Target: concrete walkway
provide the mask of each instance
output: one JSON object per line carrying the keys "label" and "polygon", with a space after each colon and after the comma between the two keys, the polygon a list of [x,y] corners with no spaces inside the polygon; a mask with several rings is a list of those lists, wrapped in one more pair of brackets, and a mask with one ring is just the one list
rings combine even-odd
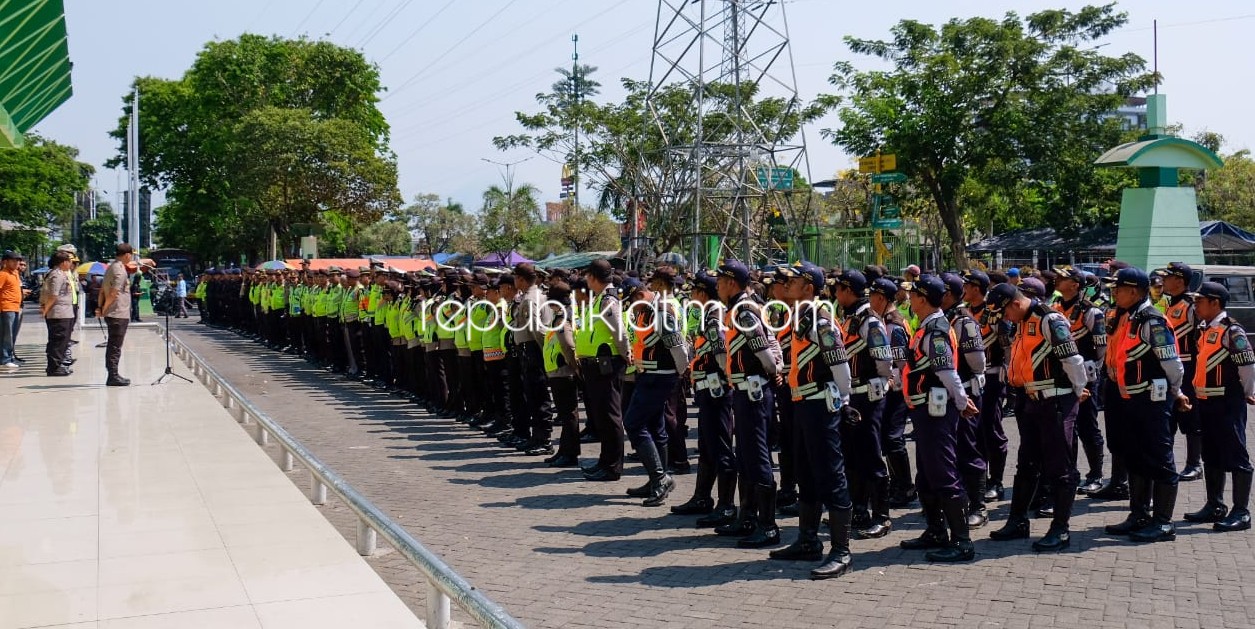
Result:
{"label": "concrete walkway", "polygon": [[28,363],[17,373],[0,374],[0,629],[59,627],[115,629],[170,627],[291,628],[342,627],[411,628],[423,625],[200,383],[171,382],[149,386],[165,369],[163,343],[151,329],[134,330],[127,338],[121,371],[133,381],[131,388],[104,387],[103,349],[93,347],[104,338],[93,322],[80,334],[74,376],[56,379],[44,376],[44,325],[36,312],[28,310],[17,351]]}

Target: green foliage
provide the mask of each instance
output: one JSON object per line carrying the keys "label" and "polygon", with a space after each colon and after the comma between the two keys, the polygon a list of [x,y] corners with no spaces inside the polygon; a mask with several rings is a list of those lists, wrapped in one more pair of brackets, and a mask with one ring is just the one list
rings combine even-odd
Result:
{"label": "green foliage", "polygon": [[1255,163],[1249,151],[1243,150],[1226,157],[1224,165],[1220,168],[1207,172],[1198,187],[1200,204],[1211,217],[1231,222],[1247,230],[1255,230]]}
{"label": "green foliage", "polygon": [[[11,221],[31,230],[63,228],[68,226],[75,210],[76,193],[86,190],[94,168],[77,160],[78,150],[32,134],[22,147],[0,150],[0,219]],[[4,247],[30,252],[38,245],[43,244],[45,238],[37,231],[0,232]]]}
{"label": "green foliage", "polygon": [[1107,212],[1107,207],[1090,207],[1090,201],[1108,188],[1108,178],[1092,167],[1093,159],[1120,140],[1120,122],[1109,115],[1130,95],[1153,84],[1143,59],[1130,53],[1113,58],[1100,54],[1093,43],[1125,24],[1127,17],[1110,5],[1070,10],[1047,10],[1022,18],[1010,12],[1000,21],[986,18],[953,19],[938,28],[912,20],[900,21],[888,41],[845,38],[852,52],[875,57],[891,65],[889,70],[860,71],[846,62],[838,63],[830,80],[841,94],[821,97],[818,103],[836,109],[842,126],[823,132],[835,143],[853,154],[869,155],[879,151],[896,154],[898,167],[931,202],[945,231],[955,263],[966,268],[967,229],[964,202],[986,202],[986,215],[1004,215],[1024,210],[1023,201],[1032,200],[1041,216],[1059,228],[1077,227]]}
{"label": "green foliage", "polygon": [[411,253],[411,239],[410,232],[403,223],[389,220],[383,220],[370,225],[359,231],[350,235],[347,242],[347,254],[352,257],[374,254],[387,255],[407,255]]}
{"label": "green foliage", "polygon": [[399,209],[392,215],[393,219],[403,223],[416,239],[416,252],[428,256],[444,252],[467,252],[476,255],[483,251],[478,241],[477,225],[474,217],[466,213],[461,205],[450,200],[441,203],[439,196],[434,194],[421,194],[416,196],[412,204]]}
{"label": "green foliage", "polygon": [[[286,234],[294,223],[319,223],[321,214],[333,211],[351,222],[347,232],[375,222],[401,203],[396,188],[396,160],[387,147],[388,126],[377,106],[380,85],[378,68],[367,62],[360,52],[323,41],[293,40],[246,34],[235,40],[207,43],[187,72],[178,81],[146,77],[135,80],[140,92],[140,166],[147,185],[166,188],[168,203],[159,212],[157,230],[163,243],[197,252],[206,259],[236,259],[241,252],[253,260],[262,257],[269,244],[272,229],[279,235],[281,252],[295,250],[296,242]],[[126,96],[118,127],[110,134],[119,141],[119,156],[111,164],[121,163],[131,96]]]}
{"label": "green foliage", "polygon": [[511,252],[522,248],[524,244],[537,237],[535,230],[540,218],[539,204],[536,198],[537,189],[529,183],[517,186],[509,185],[505,188],[494,185],[489,187],[483,194],[483,203],[479,216],[479,241],[484,251],[497,253],[504,258]]}
{"label": "green foliage", "polygon": [[117,217],[108,203],[98,203],[96,211],[96,218],[87,221],[82,224],[79,231],[81,245],[79,256],[82,260],[89,261],[93,260],[98,261],[108,260],[114,254],[117,241]]}
{"label": "green foliage", "polygon": [[619,224],[604,212],[588,207],[572,208],[568,207],[559,219],[550,224],[544,226],[543,248],[527,251],[535,257],[542,257],[551,253],[559,254],[573,252],[611,251],[620,249]]}

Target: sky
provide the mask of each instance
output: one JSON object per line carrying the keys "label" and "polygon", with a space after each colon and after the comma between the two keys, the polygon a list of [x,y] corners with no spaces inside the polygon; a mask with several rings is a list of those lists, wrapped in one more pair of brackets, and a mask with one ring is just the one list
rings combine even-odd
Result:
{"label": "sky", "polygon": [[[491,144],[492,137],[521,132],[513,112],[536,111],[535,94],[550,90],[558,66],[570,67],[573,33],[579,35],[580,62],[597,66],[603,102],[621,98],[618,78],[648,79],[658,2],[649,0],[184,0],[65,0],[74,96],[33,129],[40,134],[81,149],[81,159],[98,167],[95,187],[113,201],[125,175],[102,167],[118,150],[108,134],[120,115],[123,96],[135,76],[180,77],[207,41],[232,39],[245,32],[324,39],[360,50],[379,67],[386,91],[379,106],[392,127],[391,147],[398,157],[400,193],[408,200],[421,193],[434,193],[478,210],[483,189],[502,182],[506,168],[483,160],[507,163],[522,161],[513,168],[515,182],[535,184],[545,201],[559,200],[561,165],[523,150],[500,152]],[[1255,23],[1255,6],[1245,0],[1125,0],[1119,7],[1130,15],[1128,24],[1105,40],[1104,54],[1134,53],[1152,59],[1152,20],[1159,21],[1159,68],[1165,79],[1160,91],[1168,95],[1168,121],[1184,124],[1186,135],[1205,128],[1225,135],[1224,152],[1255,147],[1255,118],[1248,114],[1255,86],[1241,69],[1249,66],[1249,38]],[[953,17],[1000,17],[1008,11],[1026,14],[1049,8],[1076,8],[1092,3],[1057,0],[900,0],[882,3],[827,0],[786,0],[782,7],[787,20],[798,93],[806,101],[831,90],[827,82],[835,61],[850,61],[862,69],[875,67],[871,60],[848,52],[842,37],[883,38],[900,18],[940,24]],[[811,180],[824,179],[852,164],[851,158],[822,138],[819,131],[837,124],[831,115],[804,129]]]}

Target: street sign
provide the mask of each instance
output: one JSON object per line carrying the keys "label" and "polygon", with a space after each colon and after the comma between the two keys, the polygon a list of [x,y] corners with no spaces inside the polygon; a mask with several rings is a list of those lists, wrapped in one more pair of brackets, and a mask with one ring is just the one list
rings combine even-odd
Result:
{"label": "street sign", "polygon": [[791,190],[793,187],[793,169],[786,167],[774,167],[770,169],[764,166],[757,167],[757,178],[760,186],[766,190]]}
{"label": "street sign", "polygon": [[878,173],[896,170],[896,154],[887,154],[875,156],[863,157],[859,159],[859,173]]}
{"label": "street sign", "polygon": [[902,219],[898,218],[896,219],[882,219],[873,221],[873,227],[876,229],[894,229],[901,228],[903,224]]}
{"label": "street sign", "polygon": [[873,174],[870,179],[871,183],[874,184],[901,183],[907,181],[907,176],[903,173],[892,172],[894,173]]}
{"label": "street sign", "polygon": [[892,219],[901,219],[901,212],[899,207],[895,205],[886,205],[880,207],[880,218],[885,220]]}

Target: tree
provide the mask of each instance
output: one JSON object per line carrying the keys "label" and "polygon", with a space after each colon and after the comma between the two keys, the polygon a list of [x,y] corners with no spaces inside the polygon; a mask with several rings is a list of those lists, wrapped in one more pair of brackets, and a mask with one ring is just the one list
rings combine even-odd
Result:
{"label": "tree", "polygon": [[1066,226],[1079,224],[1086,214],[1086,201],[1103,178],[1091,164],[1100,153],[1117,143],[1123,129],[1112,113],[1129,96],[1152,85],[1155,77],[1145,73],[1145,61],[1136,55],[1103,56],[1090,44],[1127,23],[1126,15],[1108,5],[1077,10],[1047,10],[1022,18],[1010,12],[1000,21],[986,18],[953,19],[939,28],[905,19],[893,28],[891,41],[845,38],[850,51],[888,62],[889,70],[860,71],[848,62],[837,63],[830,81],[841,93],[820,97],[819,104],[836,109],[841,127],[824,131],[824,135],[853,154],[895,153],[898,165],[931,200],[945,230],[955,264],[966,269],[967,228],[964,218],[964,188],[972,179],[989,188],[975,197],[1013,199],[1027,193],[1037,200],[1045,216]]}
{"label": "tree", "polygon": [[96,218],[86,221],[81,225],[79,230],[81,245],[80,257],[84,260],[107,260],[113,256],[117,242],[117,218],[110,204],[101,202],[97,205]]}
{"label": "tree", "polygon": [[86,190],[94,168],[77,160],[78,149],[30,134],[22,147],[0,150],[0,219],[17,223],[18,229],[0,232],[0,248],[31,252],[46,240],[43,229],[67,228],[75,210],[76,199],[75,194]]}
{"label": "tree", "polygon": [[577,208],[572,207],[567,209],[560,218],[548,227],[549,240],[554,246],[554,252],[582,252],[618,250],[620,247],[619,224],[606,214],[594,208],[583,207]]}
{"label": "tree", "polygon": [[539,222],[539,204],[536,198],[537,190],[531,183],[515,186],[508,182],[505,188],[495,185],[489,187],[483,194],[483,204],[480,214],[480,241],[484,250],[497,253],[504,258],[521,247],[530,237],[534,237],[533,230]]}
{"label": "tree", "polygon": [[[395,158],[388,149],[388,126],[377,106],[380,83],[378,69],[357,51],[323,41],[294,40],[246,34],[234,40],[207,43],[181,79],[136,78],[141,97],[140,120],[140,164],[146,185],[167,190],[167,202],[157,219],[162,242],[197,252],[207,259],[235,258],[242,253],[256,260],[268,247],[272,230],[290,248],[286,233],[293,223],[316,223],[318,214],[337,211],[352,222],[352,229],[371,224],[401,203],[396,188]],[[111,135],[119,141],[119,155],[111,164],[121,163],[131,100],[129,93],[124,99],[123,114]]]}
{"label": "tree", "polygon": [[1210,216],[1231,222],[1247,230],[1255,229],[1255,161],[1248,150],[1241,150],[1226,157],[1224,165],[1220,168],[1207,172],[1198,187],[1200,204]]}
{"label": "tree", "polygon": [[421,194],[416,196],[413,203],[396,211],[393,219],[402,222],[413,235],[416,243],[416,252],[430,257],[437,253],[458,251],[479,253],[480,249],[477,240],[477,227],[474,217],[465,213],[461,205],[449,199],[442,204],[438,195],[432,194]]}
{"label": "tree", "polygon": [[346,245],[348,256],[360,256],[372,254],[391,255],[408,255],[412,249],[412,245],[410,233],[403,223],[395,221],[385,220],[372,224],[361,230],[349,235]]}

